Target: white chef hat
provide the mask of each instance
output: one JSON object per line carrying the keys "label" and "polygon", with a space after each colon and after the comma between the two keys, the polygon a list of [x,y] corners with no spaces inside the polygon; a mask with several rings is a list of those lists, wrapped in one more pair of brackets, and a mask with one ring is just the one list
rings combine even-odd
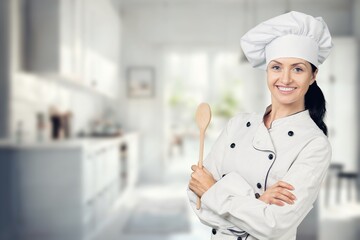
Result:
{"label": "white chef hat", "polygon": [[331,40],[331,36],[328,27],[321,17],[315,18],[309,15],[302,13],[293,11],[288,13],[275,17],[261,23],[247,32],[241,39],[241,46],[245,55],[253,67],[258,68],[265,69],[270,61],[282,57],[294,57],[306,60],[317,67],[324,62],[328,56],[333,45]]}

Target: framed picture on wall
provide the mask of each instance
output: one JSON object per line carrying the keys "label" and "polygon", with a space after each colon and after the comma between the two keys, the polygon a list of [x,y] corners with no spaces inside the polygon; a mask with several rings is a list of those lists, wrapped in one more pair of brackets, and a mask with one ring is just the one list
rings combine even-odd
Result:
{"label": "framed picture on wall", "polygon": [[155,71],[154,67],[146,66],[137,66],[135,67],[129,67],[127,70],[127,96],[130,98],[145,98],[154,97],[155,95]]}

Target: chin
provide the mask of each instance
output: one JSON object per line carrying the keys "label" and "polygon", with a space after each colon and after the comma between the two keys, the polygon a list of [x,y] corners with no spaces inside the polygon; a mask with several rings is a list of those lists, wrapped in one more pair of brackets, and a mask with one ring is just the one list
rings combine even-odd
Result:
{"label": "chin", "polygon": [[289,105],[287,106],[297,105],[298,101],[299,101],[298,99],[290,98],[277,98],[277,102],[282,105]]}

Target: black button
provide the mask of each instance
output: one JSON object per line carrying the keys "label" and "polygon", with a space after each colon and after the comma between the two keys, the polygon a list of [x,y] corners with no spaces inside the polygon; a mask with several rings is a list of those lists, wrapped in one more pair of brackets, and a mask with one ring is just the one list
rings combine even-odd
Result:
{"label": "black button", "polygon": [[269,154],[268,158],[271,160],[272,160],[274,156],[272,155],[274,154]]}
{"label": "black button", "polygon": [[234,143],[233,143],[229,146],[232,148],[233,148],[237,145]]}
{"label": "black button", "polygon": [[251,123],[249,122],[247,122],[246,126],[249,127],[251,126]]}
{"label": "black button", "polygon": [[293,136],[294,134],[294,132],[293,131],[289,131],[288,134],[288,136]]}
{"label": "black button", "polygon": [[260,196],[260,194],[259,193],[255,193],[255,197],[257,200]]}
{"label": "black button", "polygon": [[262,185],[259,183],[257,183],[257,188],[261,189]]}
{"label": "black button", "polygon": [[216,235],[217,232],[216,229],[212,229],[212,234],[215,235]]}
{"label": "black button", "polygon": [[238,240],[242,240],[242,237],[239,236],[237,239]]}
{"label": "black button", "polygon": [[223,173],[222,178],[226,176],[226,174],[224,174]]}

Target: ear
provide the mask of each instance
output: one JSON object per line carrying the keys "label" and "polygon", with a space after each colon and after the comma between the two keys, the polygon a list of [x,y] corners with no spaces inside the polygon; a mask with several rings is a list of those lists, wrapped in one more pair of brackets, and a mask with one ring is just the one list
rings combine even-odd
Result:
{"label": "ear", "polygon": [[312,74],[312,78],[310,82],[310,86],[311,85],[316,81],[316,77],[318,72],[318,69],[316,69],[316,71]]}

